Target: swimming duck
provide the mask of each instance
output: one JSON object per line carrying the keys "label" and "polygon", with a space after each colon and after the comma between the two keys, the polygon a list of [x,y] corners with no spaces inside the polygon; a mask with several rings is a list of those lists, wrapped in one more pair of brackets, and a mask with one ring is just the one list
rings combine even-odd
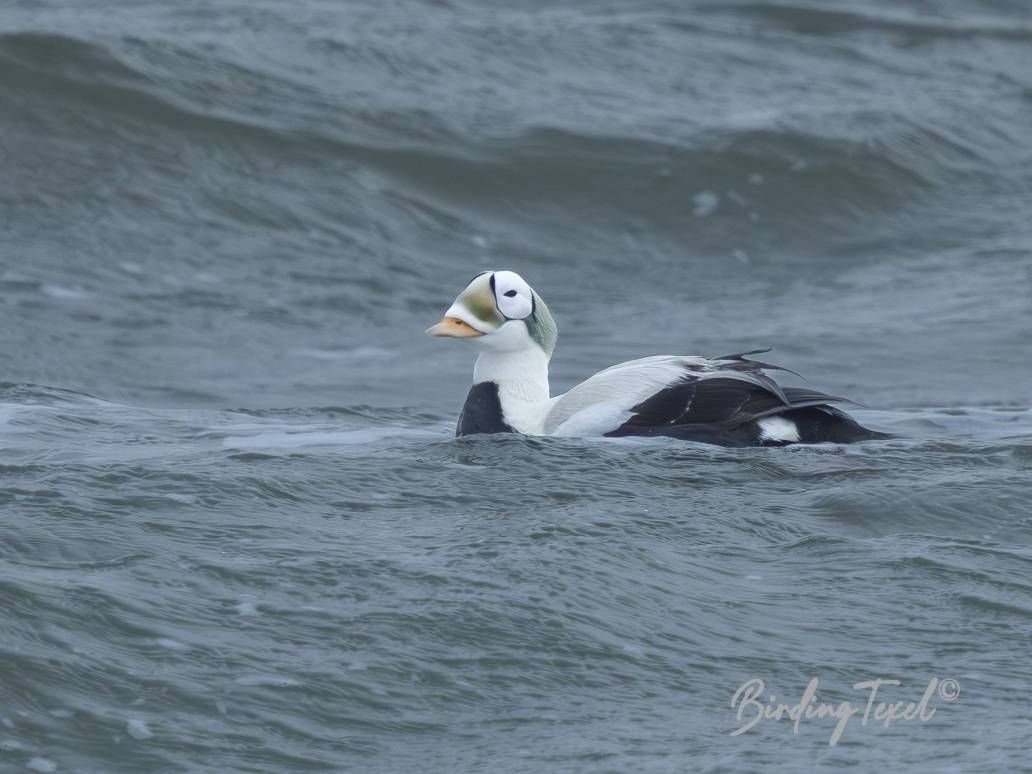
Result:
{"label": "swimming duck", "polygon": [[833,404],[849,401],[806,388],[781,386],[765,372],[785,369],[748,358],[767,349],[709,359],[695,356],[651,356],[614,365],[594,375],[559,396],[550,396],[548,367],[557,339],[557,326],[544,301],[518,273],[504,270],[482,272],[472,279],[437,323],[425,331],[432,336],[467,340],[478,350],[473,382],[457,423],[456,436],[506,432],[552,436],[666,436],[727,446],[778,446],[797,443],[844,443],[889,437],[862,426]]}

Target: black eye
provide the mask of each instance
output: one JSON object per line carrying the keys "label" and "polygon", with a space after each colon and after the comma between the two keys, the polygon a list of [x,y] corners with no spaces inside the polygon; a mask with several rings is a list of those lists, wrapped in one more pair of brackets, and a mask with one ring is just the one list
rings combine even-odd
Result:
{"label": "black eye", "polygon": [[503,295],[511,298],[516,296],[517,295],[517,291],[513,289],[506,292]]}

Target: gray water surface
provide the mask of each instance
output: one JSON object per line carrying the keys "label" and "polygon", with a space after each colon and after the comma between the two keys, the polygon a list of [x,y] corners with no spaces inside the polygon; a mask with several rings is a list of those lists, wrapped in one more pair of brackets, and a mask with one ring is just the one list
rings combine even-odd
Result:
{"label": "gray water surface", "polygon": [[[1024,2],[425,2],[32,0],[0,7],[0,771],[109,772],[365,772],[1026,771],[1032,665],[1032,12]],[[561,330],[551,375],[556,392],[619,360],[659,353],[716,355],[773,345],[769,359],[804,374],[809,386],[861,400],[857,418],[899,437],[864,445],[732,450],[674,442],[450,436],[473,368],[470,349],[422,336],[471,276],[485,267],[519,270],[549,303]],[[762,678],[776,702],[795,703],[815,676],[821,702],[865,702],[853,683],[891,677],[884,700],[917,701],[932,678],[957,681],[955,701],[935,695],[929,720],[851,722],[833,747],[834,719],[766,720],[740,736],[731,697],[744,682]]]}

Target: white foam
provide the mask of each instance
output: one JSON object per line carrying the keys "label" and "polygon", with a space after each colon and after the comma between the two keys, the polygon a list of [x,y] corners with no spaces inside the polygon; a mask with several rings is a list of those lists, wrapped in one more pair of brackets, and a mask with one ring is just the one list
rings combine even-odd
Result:
{"label": "white foam", "polygon": [[363,346],[355,348],[338,350],[328,349],[308,349],[298,350],[297,354],[319,360],[336,361],[368,360],[387,359],[395,357],[396,353],[386,349],[372,346]]}
{"label": "white foam", "polygon": [[707,217],[717,210],[721,198],[715,193],[711,191],[701,191],[692,197],[694,216],[702,218]]}
{"label": "white foam", "polygon": [[127,720],[127,733],[134,738],[138,740],[144,740],[153,737],[153,733],[149,728],[146,722],[140,719],[133,719]]}
{"label": "white foam", "polygon": [[291,678],[275,675],[249,675],[237,678],[235,682],[240,685],[251,686],[295,687],[301,685],[301,683]]}
{"label": "white foam", "polygon": [[386,439],[400,437],[438,437],[439,433],[396,427],[351,429],[347,430],[297,431],[293,429],[269,430],[246,436],[230,436],[223,439],[223,448],[244,450],[259,449],[292,449],[306,447],[329,447],[366,445]]}
{"label": "white foam", "polygon": [[258,609],[255,603],[251,601],[244,601],[235,606],[238,613],[243,616],[256,616],[260,614]]}
{"label": "white foam", "polygon": [[190,649],[188,645],[170,638],[159,638],[155,640],[155,644],[161,647],[178,651],[185,651]]}
{"label": "white foam", "polygon": [[66,287],[54,284],[43,284],[40,289],[43,293],[52,298],[62,300],[80,300],[86,298],[89,294],[80,289]]}

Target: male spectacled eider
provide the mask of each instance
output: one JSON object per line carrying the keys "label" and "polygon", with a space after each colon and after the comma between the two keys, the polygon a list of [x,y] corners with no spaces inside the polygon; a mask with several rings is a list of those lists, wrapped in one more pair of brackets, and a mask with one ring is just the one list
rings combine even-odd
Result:
{"label": "male spectacled eider", "polygon": [[474,369],[474,382],[458,420],[456,435],[509,432],[554,436],[665,436],[729,446],[777,446],[795,443],[844,443],[890,437],[865,428],[832,404],[847,400],[804,388],[779,386],[764,370],[786,370],[746,358],[756,351],[710,359],[692,356],[652,356],[615,365],[592,376],[558,397],[550,397],[548,367],[557,339],[557,327],[545,303],[523,278],[511,271],[488,271],[477,275],[457,297],[441,321],[426,331],[431,336],[467,339],[479,350]]}

